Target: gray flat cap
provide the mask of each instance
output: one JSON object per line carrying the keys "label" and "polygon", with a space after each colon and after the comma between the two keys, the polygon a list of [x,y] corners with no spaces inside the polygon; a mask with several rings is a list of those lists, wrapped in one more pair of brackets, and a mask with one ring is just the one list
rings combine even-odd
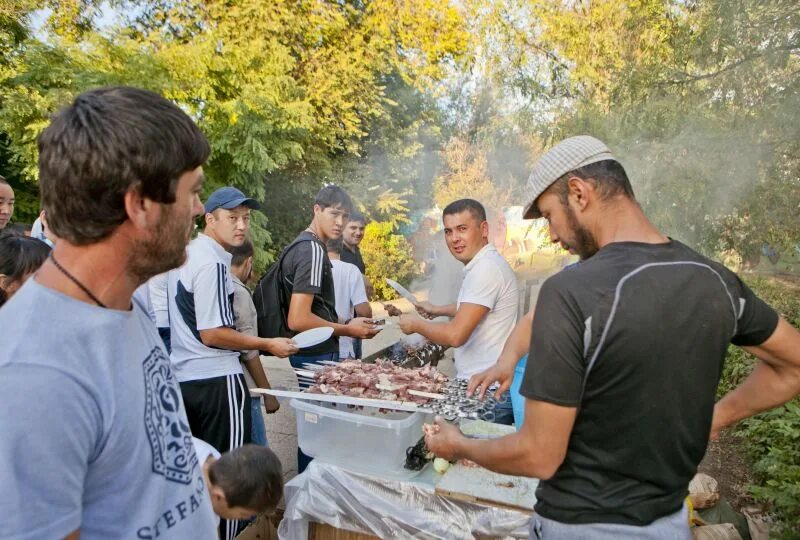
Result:
{"label": "gray flat cap", "polygon": [[527,189],[532,200],[526,207],[523,214],[523,219],[533,219],[541,217],[535,203],[537,198],[552,184],[562,176],[578,168],[597,162],[607,160],[616,160],[606,145],[601,141],[591,136],[582,135],[568,138],[560,142],[545,153],[536,163],[527,181]]}

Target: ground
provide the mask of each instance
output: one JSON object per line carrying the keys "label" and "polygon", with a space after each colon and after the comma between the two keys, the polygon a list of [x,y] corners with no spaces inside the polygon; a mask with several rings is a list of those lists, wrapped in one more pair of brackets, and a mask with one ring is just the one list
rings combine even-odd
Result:
{"label": "ground", "polygon": [[730,430],[722,433],[717,441],[711,441],[704,458],[699,466],[698,471],[709,475],[717,480],[719,485],[721,498],[731,504],[736,510],[740,510],[744,507],[752,505],[754,501],[747,491],[747,486],[754,482],[753,474],[741,448],[741,442]]}

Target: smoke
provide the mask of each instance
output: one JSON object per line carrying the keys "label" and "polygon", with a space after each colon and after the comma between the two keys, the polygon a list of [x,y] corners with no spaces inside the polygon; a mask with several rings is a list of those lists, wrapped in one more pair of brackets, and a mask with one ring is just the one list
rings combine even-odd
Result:
{"label": "smoke", "polygon": [[[695,111],[674,110],[671,124],[680,129],[656,129],[647,103],[628,115],[639,120],[623,126],[613,113],[591,124],[593,131],[583,130],[579,132],[598,136],[605,141],[626,169],[637,198],[649,218],[666,234],[711,255],[727,249],[739,249],[749,242],[758,242],[757,235],[766,236],[766,231],[752,230],[747,233],[747,217],[741,213],[758,206],[756,190],[777,168],[775,149],[759,122],[736,124],[707,118]],[[754,238],[737,238],[738,234],[748,234]],[[770,212],[771,208],[759,208],[757,212]]]}
{"label": "smoke", "polygon": [[453,257],[446,245],[443,232],[439,231],[436,235],[434,241],[437,256],[435,261],[433,271],[427,284],[429,288],[428,293],[429,301],[436,305],[444,305],[456,303],[461,285],[463,281],[464,265]]}

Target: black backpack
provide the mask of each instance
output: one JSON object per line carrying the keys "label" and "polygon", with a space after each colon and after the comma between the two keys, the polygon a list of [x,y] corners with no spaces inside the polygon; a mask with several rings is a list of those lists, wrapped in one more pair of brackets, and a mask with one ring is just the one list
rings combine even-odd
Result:
{"label": "black backpack", "polygon": [[282,263],[289,250],[299,243],[305,241],[311,241],[311,239],[298,239],[287,246],[281,253],[276,262],[260,279],[254,290],[253,299],[257,314],[257,335],[262,338],[293,337],[296,333],[289,328],[287,320],[290,300],[287,296],[283,285],[284,277],[282,270]]}

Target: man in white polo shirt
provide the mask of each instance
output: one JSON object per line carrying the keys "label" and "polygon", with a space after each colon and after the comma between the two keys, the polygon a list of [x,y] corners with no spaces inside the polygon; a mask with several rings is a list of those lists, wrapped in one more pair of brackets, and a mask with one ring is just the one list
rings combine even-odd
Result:
{"label": "man in white polo shirt", "polygon": [[[171,350],[170,358],[179,382],[192,435],[207,442],[221,452],[229,451],[251,441],[251,407],[249,394],[239,360],[240,350],[263,350],[282,358],[298,352],[293,342],[286,338],[269,339],[250,336],[236,331],[233,304],[234,288],[230,270],[231,256],[225,249],[243,244],[249,227],[250,211],[261,206],[234,187],[223,187],[212,193],[205,205],[205,231],[190,243],[187,250],[188,259],[185,265],[168,273],[168,291]],[[220,526],[220,538],[232,539],[237,531],[236,522],[223,521]]]}
{"label": "man in white polo shirt", "polygon": [[[447,245],[454,257],[464,265],[464,280],[460,290],[457,304],[439,306],[426,302],[417,303],[416,309],[423,316],[429,318],[444,316],[451,318],[446,322],[428,321],[412,315],[401,315],[400,326],[405,334],[418,333],[435,343],[455,347],[455,362],[458,378],[466,379],[490,367],[499,356],[506,340],[517,322],[519,297],[517,280],[511,267],[488,241],[489,229],[484,207],[476,200],[462,199],[449,204],[443,211],[444,234]],[[512,423],[513,416],[509,405],[496,410],[498,423]]]}

